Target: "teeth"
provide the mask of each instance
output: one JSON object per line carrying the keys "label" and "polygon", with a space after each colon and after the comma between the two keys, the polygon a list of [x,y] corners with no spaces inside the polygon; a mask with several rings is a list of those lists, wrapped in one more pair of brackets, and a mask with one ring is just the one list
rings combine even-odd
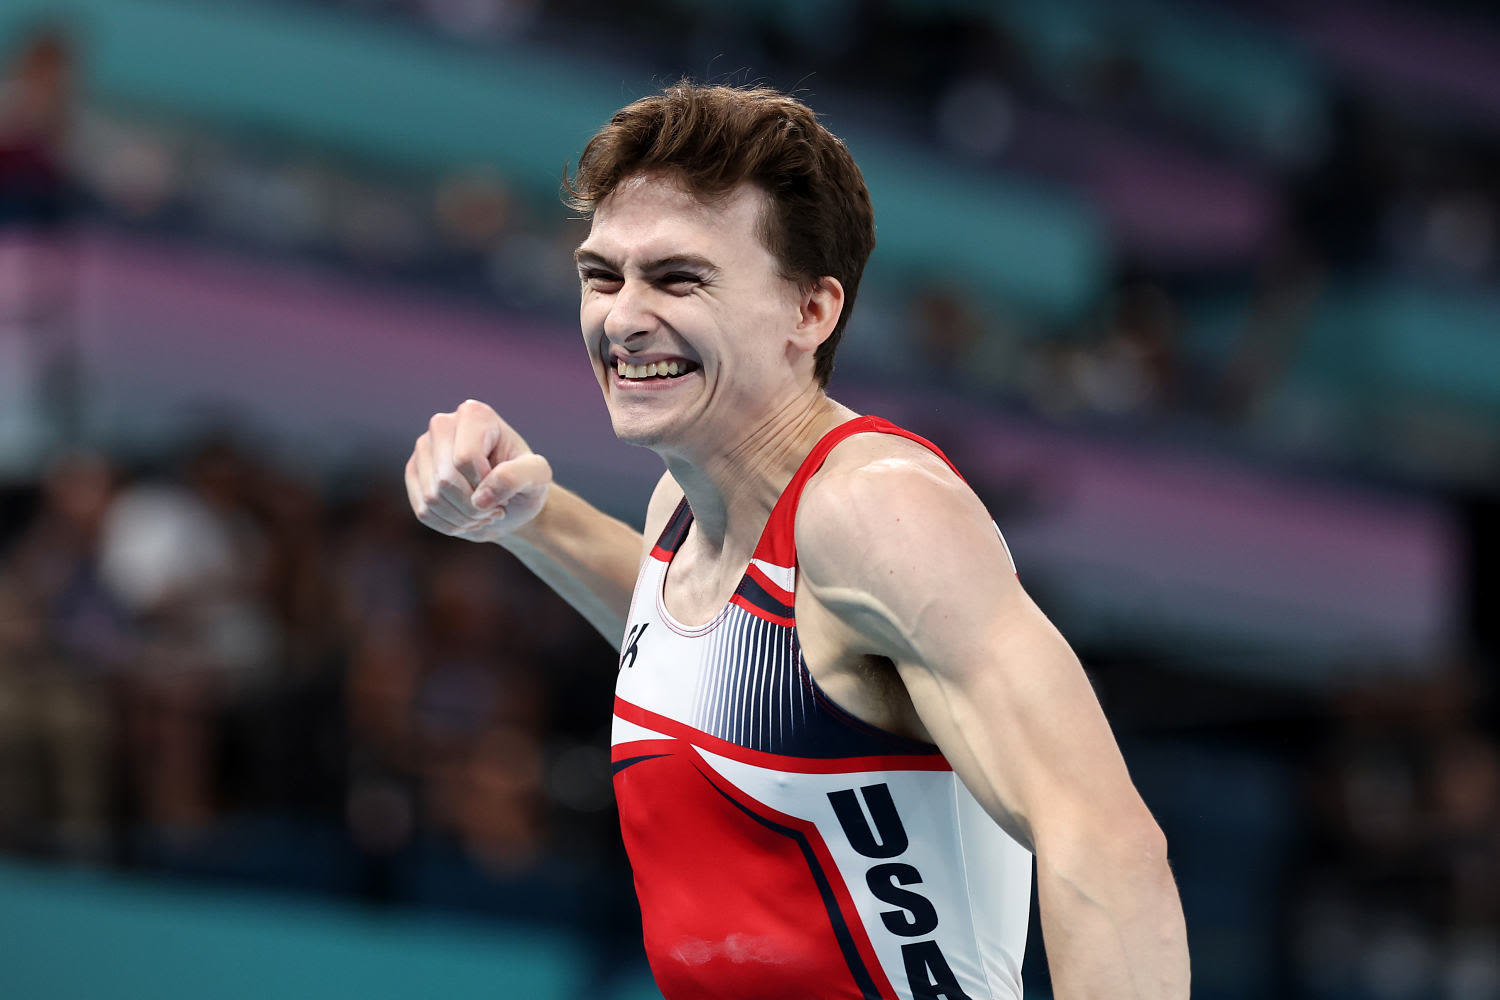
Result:
{"label": "teeth", "polygon": [[616,371],[620,377],[628,379],[642,379],[654,377],[674,377],[680,374],[685,374],[689,369],[686,362],[667,361],[651,363],[642,365],[633,365],[617,358]]}

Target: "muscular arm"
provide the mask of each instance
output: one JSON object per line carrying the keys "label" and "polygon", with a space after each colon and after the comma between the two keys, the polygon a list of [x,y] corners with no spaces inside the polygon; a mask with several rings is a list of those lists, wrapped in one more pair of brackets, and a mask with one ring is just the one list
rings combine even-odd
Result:
{"label": "muscular arm", "polygon": [[1057,997],[1186,998],[1189,974],[1184,918],[1166,859],[1166,842],[1132,784],[1108,724],[1075,655],[1018,584],[1001,541],[978,500],[935,455],[903,441],[878,458],[854,448],[841,457],[838,451],[805,496],[798,517],[800,587],[837,635],[836,644],[852,654],[884,656],[895,663],[921,722],[971,791],[1007,832],[1035,852],[1042,924]]}
{"label": "muscular arm", "polygon": [[[453,412],[435,415],[414,448],[405,470],[408,497],[418,520],[437,531],[467,540],[495,542],[508,550],[584,616],[617,650],[621,644],[635,580],[643,555],[643,534],[592,506],[576,494],[553,483],[550,465],[487,405],[470,399]],[[657,511],[672,499],[675,484],[664,476],[648,512],[648,526],[667,517]]]}

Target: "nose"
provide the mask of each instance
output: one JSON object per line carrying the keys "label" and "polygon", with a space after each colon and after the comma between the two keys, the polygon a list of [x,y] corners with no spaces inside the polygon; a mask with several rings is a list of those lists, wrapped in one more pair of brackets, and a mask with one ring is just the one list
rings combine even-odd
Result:
{"label": "nose", "polygon": [[645,282],[627,278],[610,298],[609,310],[605,317],[604,333],[611,342],[630,349],[630,341],[649,332],[657,321],[650,304],[649,287]]}

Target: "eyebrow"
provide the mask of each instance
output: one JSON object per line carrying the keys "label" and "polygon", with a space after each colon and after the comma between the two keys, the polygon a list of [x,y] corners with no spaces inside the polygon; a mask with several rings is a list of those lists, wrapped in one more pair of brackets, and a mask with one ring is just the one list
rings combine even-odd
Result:
{"label": "eyebrow", "polygon": [[[676,254],[650,261],[641,266],[641,272],[648,274],[657,274],[677,268],[686,267],[710,271],[716,270],[716,265],[706,258],[693,254]],[[580,248],[574,252],[575,261],[578,266],[592,265],[616,272],[622,269],[614,262],[598,253]]]}

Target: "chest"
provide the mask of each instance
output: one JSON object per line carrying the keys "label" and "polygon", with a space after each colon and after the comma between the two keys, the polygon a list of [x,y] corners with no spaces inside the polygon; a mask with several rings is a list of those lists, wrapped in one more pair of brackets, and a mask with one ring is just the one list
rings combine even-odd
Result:
{"label": "chest", "polygon": [[690,627],[702,625],[718,617],[741,585],[750,559],[748,554],[740,560],[725,556],[715,557],[703,552],[689,539],[662,569],[662,578],[658,586],[661,606],[671,619]]}
{"label": "chest", "polygon": [[822,705],[875,728],[913,740],[929,739],[892,662],[861,651],[848,640],[848,632],[814,597],[795,588],[795,569],[753,561],[729,578],[717,566],[678,551],[669,561],[651,560],[641,578],[622,650],[618,692],[628,700],[670,705],[676,717],[725,719],[741,714],[748,720],[738,724],[745,733],[792,716],[802,717],[811,705]]}

